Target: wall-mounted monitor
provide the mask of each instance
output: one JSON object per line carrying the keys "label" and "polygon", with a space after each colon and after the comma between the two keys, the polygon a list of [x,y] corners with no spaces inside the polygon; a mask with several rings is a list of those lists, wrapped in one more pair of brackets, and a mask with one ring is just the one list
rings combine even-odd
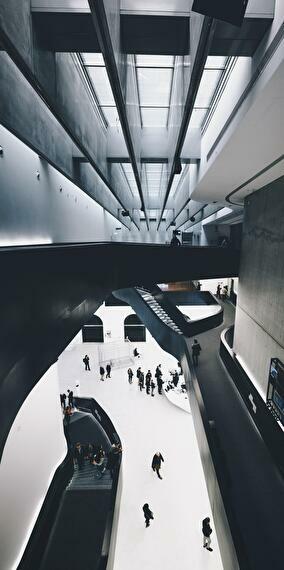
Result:
{"label": "wall-mounted monitor", "polygon": [[284,364],[277,358],[272,358],[270,364],[268,383],[267,398],[267,403],[272,412],[280,422],[284,425]]}

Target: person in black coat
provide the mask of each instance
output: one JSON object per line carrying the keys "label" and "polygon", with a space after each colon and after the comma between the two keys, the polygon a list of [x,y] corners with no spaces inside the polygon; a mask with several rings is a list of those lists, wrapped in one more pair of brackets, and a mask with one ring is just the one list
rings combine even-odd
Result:
{"label": "person in black coat", "polygon": [[156,452],[153,457],[152,464],[152,470],[156,472],[159,479],[163,479],[162,478],[160,474],[161,462],[164,462],[164,459],[161,453],[160,452]]}
{"label": "person in black coat", "polygon": [[203,547],[212,552],[213,550],[210,545],[211,545],[211,538],[210,536],[212,532],[212,530],[210,526],[210,518],[208,517],[206,517],[202,522],[203,543]]}
{"label": "person in black coat", "polygon": [[60,399],[61,405],[65,411],[66,405],[66,394],[64,393],[62,394],[60,394]]}
{"label": "person in black coat", "polygon": [[151,373],[149,369],[146,375],[146,383],[145,381],[146,387],[146,393],[149,394],[150,394],[150,390],[152,374]]}
{"label": "person in black coat", "polygon": [[176,235],[173,235],[172,239],[171,240],[170,245],[175,246],[181,246],[181,243],[179,239]]}
{"label": "person in black coat", "polygon": [[129,368],[127,372],[128,372],[128,380],[129,384],[132,384],[133,380],[133,372],[131,368]]}
{"label": "person in black coat", "polygon": [[162,376],[161,365],[160,363],[156,368],[155,375],[156,378],[159,378],[157,377]]}
{"label": "person in black coat", "polygon": [[106,373],[106,378],[111,378],[110,374],[111,372],[111,365],[109,364],[106,365],[106,369],[107,375]]}
{"label": "person in black coat", "polygon": [[83,357],[83,362],[85,365],[85,370],[88,371],[86,370],[90,371],[89,358],[87,354],[86,354],[84,358]]}
{"label": "person in black coat", "polygon": [[179,376],[177,371],[175,371],[173,375],[173,380],[172,380],[175,387],[177,387],[179,380]]}
{"label": "person in black coat", "polygon": [[67,391],[68,393],[68,406],[69,404],[70,408],[73,408],[74,406],[74,400],[73,391],[68,389]]}
{"label": "person in black coat", "polygon": [[193,364],[196,366],[198,366],[198,358],[201,351],[201,347],[197,339],[194,339],[194,342],[192,346],[192,354]]}
{"label": "person in black coat", "polygon": [[74,452],[74,458],[78,466],[78,469],[81,470],[84,466],[84,449],[82,445],[78,442],[75,447]]}
{"label": "person in black coat", "polygon": [[152,378],[151,383],[151,396],[155,397],[154,396],[154,388],[155,390],[156,385],[153,380]]}
{"label": "person in black coat", "polygon": [[161,376],[160,375],[157,379],[158,392],[161,396],[162,394],[162,387],[164,382],[163,381]]}
{"label": "person in black coat", "polygon": [[139,380],[141,372],[141,367],[138,367],[136,374],[136,376],[138,380],[138,386],[139,384]]}
{"label": "person in black coat", "polygon": [[145,518],[146,528],[150,526],[150,520],[153,520],[154,518],[153,514],[149,507],[149,504],[147,503],[145,503],[142,508],[143,510],[144,516]]}
{"label": "person in black coat", "polygon": [[139,377],[138,384],[141,392],[144,388],[144,374],[141,370]]}
{"label": "person in black coat", "polygon": [[101,377],[100,380],[104,381],[104,378],[105,370],[101,365],[100,367],[100,373]]}

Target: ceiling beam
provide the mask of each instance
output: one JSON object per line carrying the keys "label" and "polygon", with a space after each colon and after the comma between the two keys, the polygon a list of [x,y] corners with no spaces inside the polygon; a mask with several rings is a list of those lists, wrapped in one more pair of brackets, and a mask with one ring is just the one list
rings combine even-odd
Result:
{"label": "ceiling beam", "polygon": [[[131,54],[188,55],[189,37],[189,17],[174,14],[170,16],[147,14],[121,13],[121,32],[122,52]],[[74,7],[67,10],[56,6],[50,7],[47,2],[40,7],[32,4],[32,15],[40,31],[39,37],[42,49],[60,52],[100,52],[101,50],[97,35],[94,31],[90,10],[79,10]],[[271,14],[262,14],[258,16],[245,18],[240,28],[218,20],[210,50],[210,55],[233,56],[252,56],[271,23]]]}
{"label": "ceiling beam", "polygon": [[213,19],[208,17],[204,17],[199,40],[193,64],[190,80],[185,102],[183,115],[181,122],[175,150],[173,156],[172,166],[165,195],[157,229],[159,228],[164,210],[166,206],[176,171],[176,166],[179,161],[185,139],[197,94],[205,64],[213,37],[214,29]]}
{"label": "ceiling beam", "polygon": [[101,47],[109,80],[115,101],[122,129],[133,170],[141,202],[141,210],[144,211],[147,227],[149,229],[148,219],[145,204],[138,168],[136,155],[126,108],[119,71],[116,60],[116,54],[119,58],[120,53],[115,54],[114,47],[109,26],[104,1],[89,0],[89,4],[94,25],[95,30]]}

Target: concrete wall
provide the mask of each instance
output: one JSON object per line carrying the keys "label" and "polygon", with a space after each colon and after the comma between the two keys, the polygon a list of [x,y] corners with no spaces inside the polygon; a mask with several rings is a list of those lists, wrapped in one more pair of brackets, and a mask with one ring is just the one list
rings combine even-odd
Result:
{"label": "concrete wall", "polygon": [[[116,227],[120,226],[119,222],[70,181],[56,170],[3,127],[0,126],[0,143],[3,149],[3,153],[0,157],[0,246],[40,243],[98,241],[110,241]],[[40,178],[36,178],[38,171]]]}
{"label": "concrete wall", "polygon": [[264,398],[267,389],[269,365],[271,357],[277,357],[284,361],[284,229],[283,221],[284,216],[284,177],[249,196],[245,202],[245,210],[241,262],[238,290],[238,299],[235,331],[234,350]]}
{"label": "concrete wall", "polygon": [[18,414],[11,429],[4,450],[0,470],[0,495],[1,513],[0,536],[1,549],[0,562],[1,570],[15,570],[20,560],[56,469],[63,460],[67,452],[66,440],[63,432],[62,417],[59,400],[59,391],[56,364],[51,367],[34,388],[25,401]]}

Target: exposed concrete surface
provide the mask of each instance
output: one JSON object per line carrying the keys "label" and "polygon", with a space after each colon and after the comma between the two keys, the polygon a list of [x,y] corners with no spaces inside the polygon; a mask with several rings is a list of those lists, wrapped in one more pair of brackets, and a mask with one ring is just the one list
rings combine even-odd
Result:
{"label": "exposed concrete surface", "polygon": [[251,195],[246,199],[239,285],[235,332],[234,351],[241,357],[262,393],[266,393],[270,360],[274,356],[284,361],[284,255],[284,227],[283,223],[284,215],[284,179],[280,178],[272,184]]}

